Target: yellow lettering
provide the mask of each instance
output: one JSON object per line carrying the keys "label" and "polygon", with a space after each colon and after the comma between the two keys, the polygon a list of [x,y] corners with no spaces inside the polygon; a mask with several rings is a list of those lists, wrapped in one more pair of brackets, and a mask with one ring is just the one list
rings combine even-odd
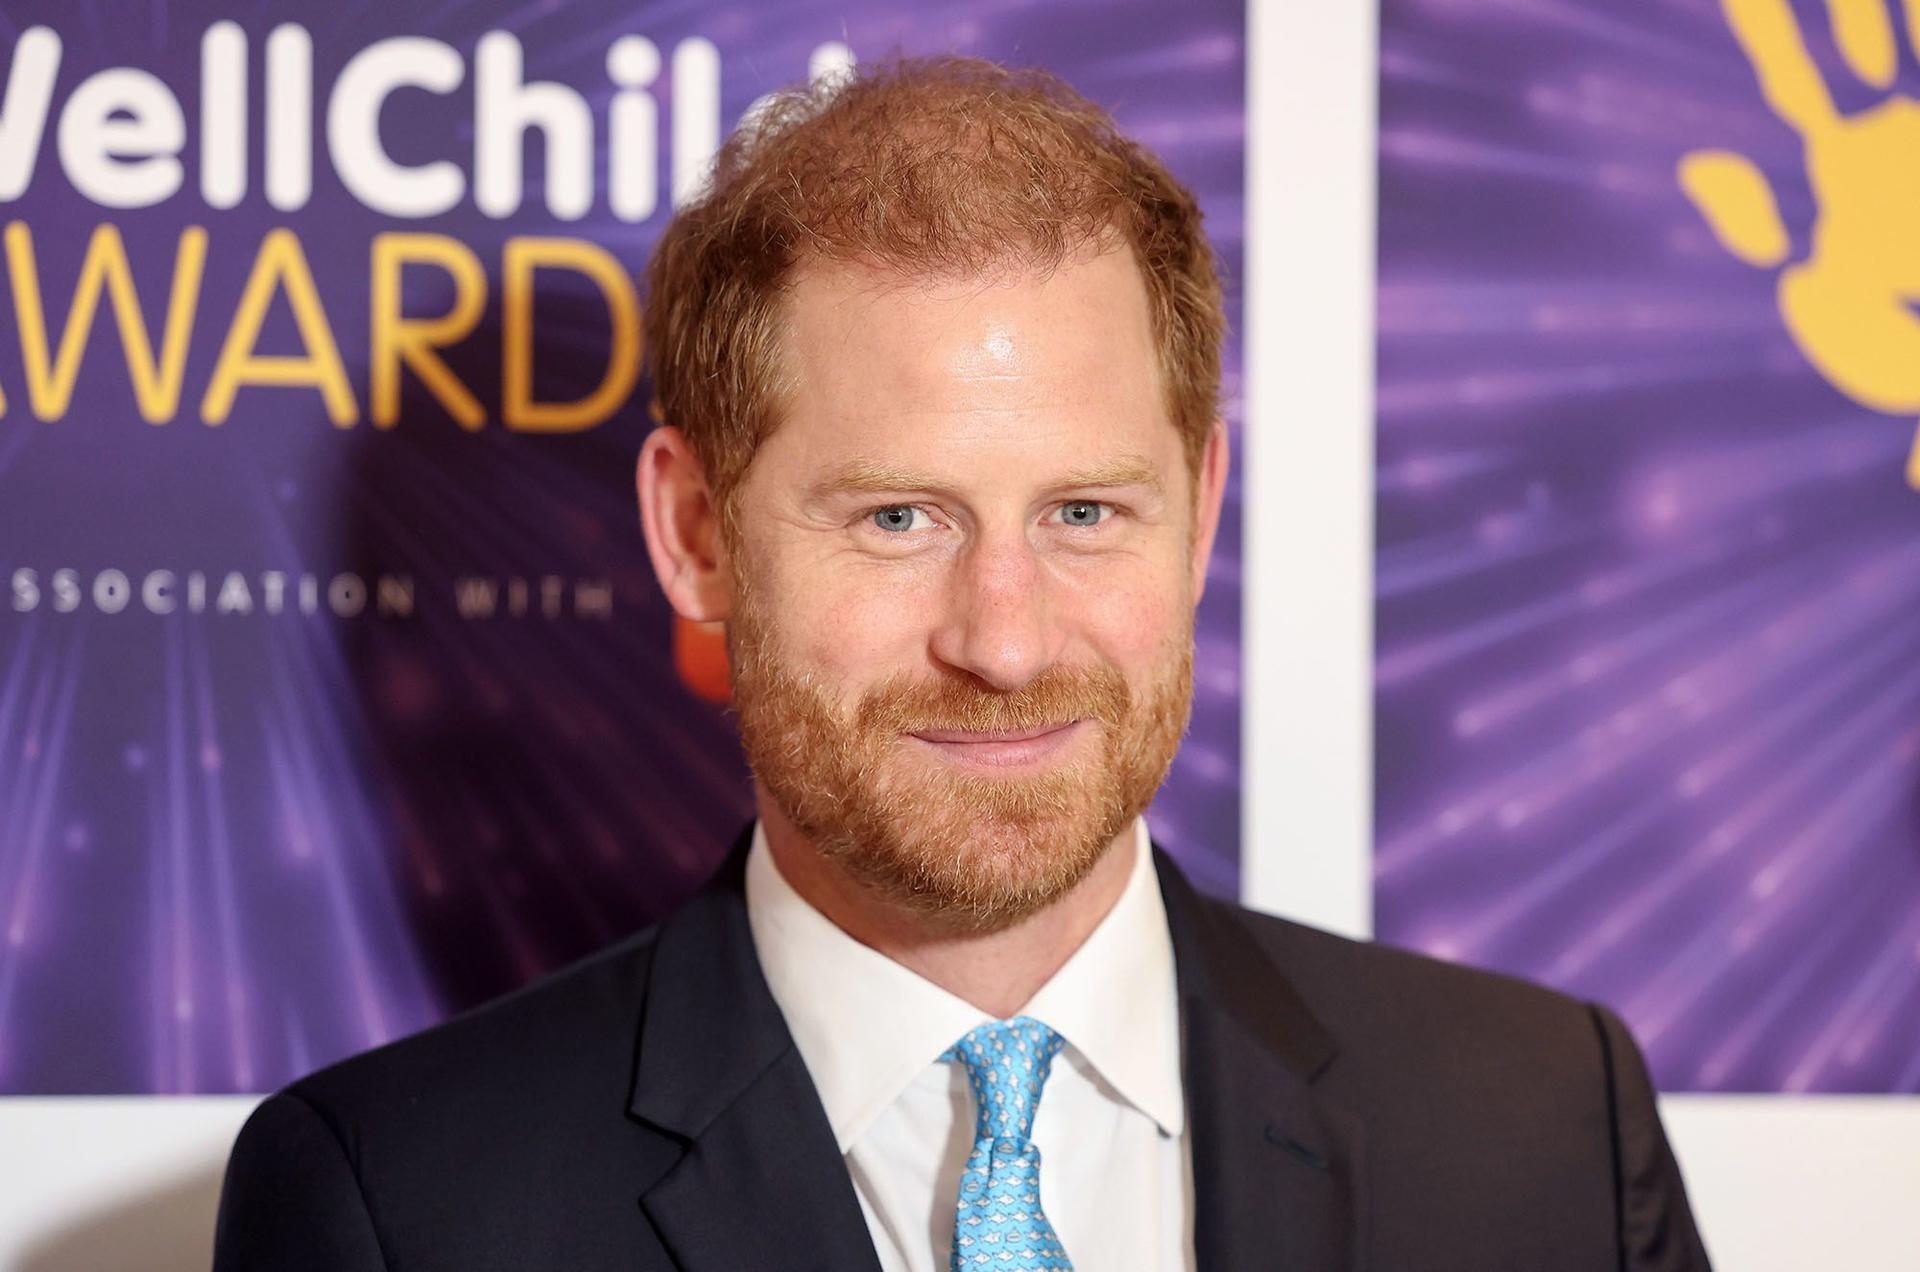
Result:
{"label": "yellow lettering", "polygon": [[[486,290],[484,270],[467,246],[447,235],[382,233],[375,236],[372,249],[370,415],[376,427],[391,428],[399,419],[401,363],[408,365],[450,415],[467,430],[478,430],[484,425],[485,409],[434,350],[457,343],[474,329],[483,312]],[[401,275],[407,264],[437,264],[454,279],[455,293],[451,310],[439,318],[402,318]]]}
{"label": "yellow lettering", "polygon": [[[202,402],[202,419],[211,426],[223,423],[229,417],[239,386],[313,386],[320,391],[333,424],[345,428],[357,421],[357,408],[347,374],[299,240],[291,230],[277,227],[264,237]],[[284,288],[307,353],[290,356],[257,355],[254,350],[275,292]]]}
{"label": "yellow lettering", "polygon": [[[533,432],[571,432],[593,427],[617,409],[633,388],[640,367],[641,337],[637,298],[627,272],[608,251],[584,240],[517,237],[507,239],[503,255],[503,356],[502,419],[511,430]],[[607,305],[612,327],[607,368],[600,383],[590,394],[571,402],[536,402],[532,396],[532,313],[534,273],[538,268],[565,268],[584,275],[597,286]]]}
{"label": "yellow lettering", "polygon": [[187,349],[207,252],[207,232],[199,226],[186,227],[179,239],[159,358],[154,355],[121,235],[111,223],[95,228],[82,264],[56,354],[49,356],[49,336],[31,233],[25,222],[13,221],[5,228],[5,246],[29,394],[35,415],[47,420],[59,420],[67,412],[84,350],[104,287],[114,312],[140,415],[151,424],[164,424],[177,410]]}

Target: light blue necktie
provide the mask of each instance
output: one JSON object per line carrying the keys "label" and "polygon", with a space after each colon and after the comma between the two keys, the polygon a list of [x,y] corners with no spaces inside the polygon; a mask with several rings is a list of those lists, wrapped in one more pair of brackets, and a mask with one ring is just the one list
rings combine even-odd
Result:
{"label": "light blue necktie", "polygon": [[1042,1086],[1065,1039],[1037,1019],[1025,1016],[979,1025],[942,1054],[941,1058],[965,1064],[977,1107],[976,1139],[961,1179],[950,1268],[955,1272],[991,1269],[1071,1271],[1071,1263],[1040,1202],[1040,1151],[1030,1137]]}

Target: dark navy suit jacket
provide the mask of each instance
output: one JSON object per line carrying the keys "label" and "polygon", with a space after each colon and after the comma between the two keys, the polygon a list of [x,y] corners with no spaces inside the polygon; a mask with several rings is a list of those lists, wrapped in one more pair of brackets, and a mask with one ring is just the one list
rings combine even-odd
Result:
{"label": "dark navy suit jacket", "polygon": [[[860,1207],[820,1101],[758,966],[745,914],[745,836],[713,882],[677,915],[576,966],[440,1026],[306,1076],[264,1102],[243,1127],[228,1165],[217,1230],[216,1272],[520,1272],[879,1272]],[[1201,896],[1157,847],[1154,854],[1176,957],[1192,1152],[1196,1257],[1202,1271],[1678,1272],[1707,1266],[1639,1051],[1609,1011],[1515,981],[1340,938]],[[1092,1157],[1069,1168],[1098,1173]]]}

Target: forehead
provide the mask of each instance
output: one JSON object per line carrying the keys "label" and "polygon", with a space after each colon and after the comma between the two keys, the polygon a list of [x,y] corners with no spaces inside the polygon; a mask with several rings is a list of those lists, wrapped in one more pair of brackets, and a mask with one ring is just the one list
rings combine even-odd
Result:
{"label": "forehead", "polygon": [[973,444],[1004,453],[1017,440],[1037,456],[1056,449],[1079,458],[1103,450],[1177,449],[1177,438],[1165,410],[1145,283],[1130,249],[1073,253],[1051,271],[1009,266],[983,277],[915,280],[868,266],[820,262],[801,267],[786,296],[782,350],[785,409],[770,441],[799,445],[821,457],[844,458],[846,450],[952,450]]}

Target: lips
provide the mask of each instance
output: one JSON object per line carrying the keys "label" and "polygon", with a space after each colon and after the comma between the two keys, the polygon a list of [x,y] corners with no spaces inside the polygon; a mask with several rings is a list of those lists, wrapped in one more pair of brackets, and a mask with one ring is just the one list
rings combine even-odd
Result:
{"label": "lips", "polygon": [[920,745],[946,762],[979,772],[1017,772],[1049,765],[1059,760],[1070,752],[1081,733],[1084,720],[1075,720],[1060,724],[1052,724],[1017,730],[923,730],[908,734]]}
{"label": "lips", "polygon": [[924,741],[947,744],[973,744],[1018,742],[1044,737],[1071,727],[1075,720],[1023,730],[984,731],[950,730],[916,730],[912,735]]}

